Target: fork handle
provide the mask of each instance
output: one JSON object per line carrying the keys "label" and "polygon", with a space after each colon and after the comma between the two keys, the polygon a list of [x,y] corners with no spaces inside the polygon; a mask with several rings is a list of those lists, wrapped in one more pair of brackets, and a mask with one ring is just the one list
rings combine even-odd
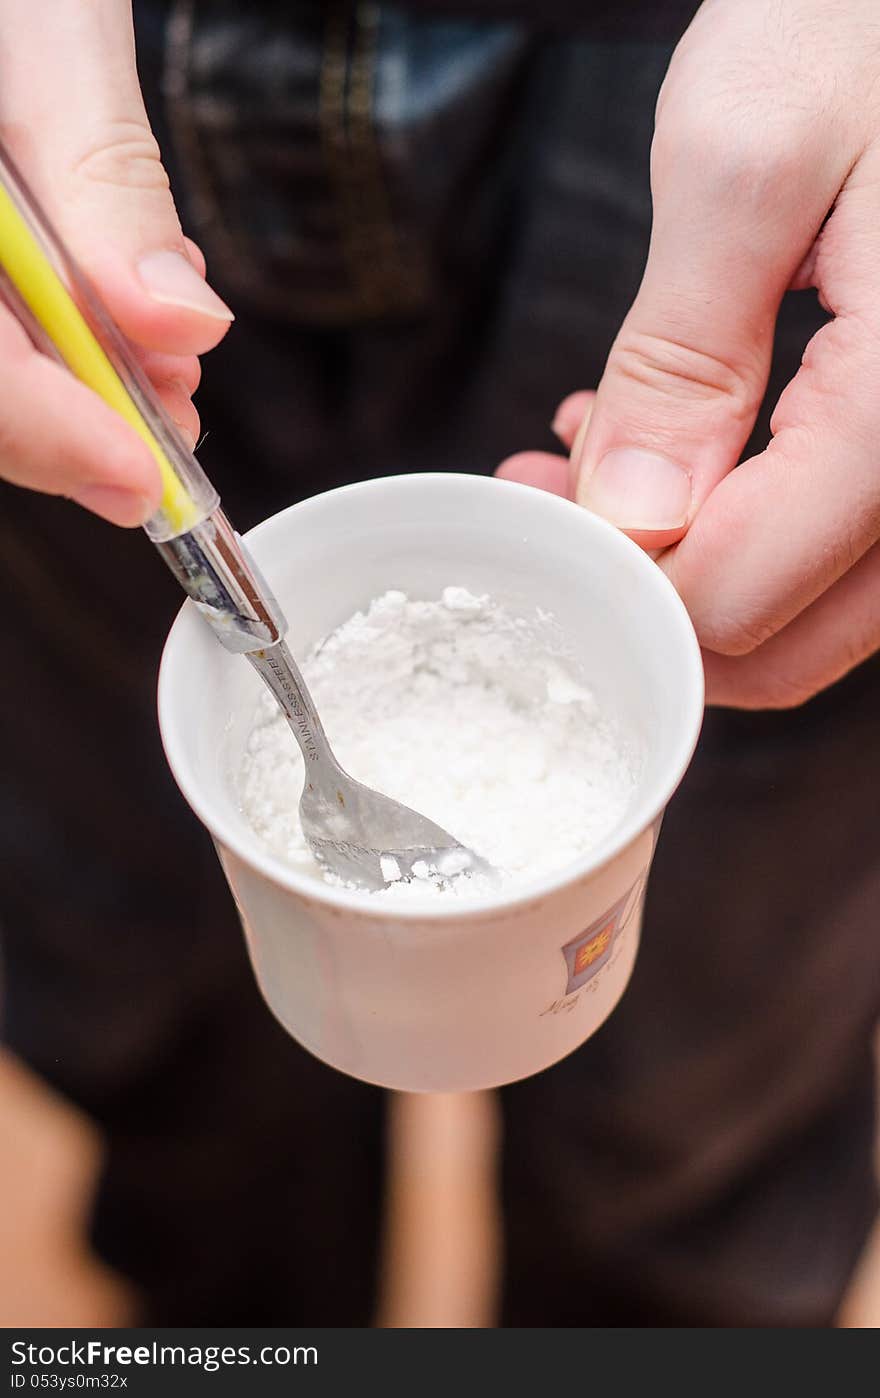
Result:
{"label": "fork handle", "polygon": [[273,647],[251,650],[246,656],[275,696],[301,749],[306,765],[306,780],[309,785],[320,786],[333,781],[340,769],[316,710],[305,681],[286,644],[282,640]]}

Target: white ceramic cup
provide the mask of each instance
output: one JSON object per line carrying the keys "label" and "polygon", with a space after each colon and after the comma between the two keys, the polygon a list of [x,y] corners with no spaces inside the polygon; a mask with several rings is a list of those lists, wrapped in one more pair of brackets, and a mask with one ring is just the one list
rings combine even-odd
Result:
{"label": "white ceramic cup", "polygon": [[589,855],[489,903],[449,901],[385,903],[327,885],[278,861],[251,830],[236,803],[233,770],[254,713],[261,682],[244,659],[226,653],[188,601],[170,631],[159,678],[159,718],[167,759],[187,801],[212,835],[241,917],[253,968],[267,1004],[290,1033],[320,1059],[360,1079],[398,1089],[430,1091],[478,1089],[517,1080],[552,1064],[589,1038],[616,1005],[630,977],[637,949],[645,885],[663,810],[684,773],[698,736],[704,706],[700,650],[684,606],[662,572],[636,545],[607,523],[564,500],[524,486],[475,476],[434,474],[381,478],[308,499],[259,524],[246,538],[289,618],[291,649],[301,658],[317,640],[389,588],[430,600],[451,584],[490,595],[517,614],[533,616],[536,605],[555,615],[601,706],[622,721],[644,750],[643,768],[627,816]]}

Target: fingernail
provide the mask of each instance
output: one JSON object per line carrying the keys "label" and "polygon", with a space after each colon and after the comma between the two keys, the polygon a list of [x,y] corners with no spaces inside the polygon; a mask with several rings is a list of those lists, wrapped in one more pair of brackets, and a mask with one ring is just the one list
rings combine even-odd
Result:
{"label": "fingernail", "polygon": [[155,506],[144,497],[120,488],[95,486],[83,488],[73,498],[76,503],[115,524],[126,527],[133,527],[145,523],[155,511]]}
{"label": "fingernail", "polygon": [[610,451],[601,459],[589,477],[581,480],[577,491],[580,503],[624,530],[662,531],[680,528],[687,522],[692,501],[692,480],[689,472],[664,456],[637,448],[617,448]]}
{"label": "fingernail", "polygon": [[207,283],[183,254],[168,249],[147,254],[138,264],[138,274],[149,295],[158,302],[187,309],[229,323],[234,319],[233,313]]}

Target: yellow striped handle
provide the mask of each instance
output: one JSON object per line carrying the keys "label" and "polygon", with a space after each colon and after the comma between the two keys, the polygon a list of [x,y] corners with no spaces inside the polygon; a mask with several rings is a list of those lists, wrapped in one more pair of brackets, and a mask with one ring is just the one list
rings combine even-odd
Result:
{"label": "yellow striped handle", "polygon": [[133,428],[150,449],[161,475],[163,490],[160,507],[175,535],[193,527],[204,516],[185,489],[167,455],[151,430],[63,282],[39,244],[7,188],[0,180],[0,262],[23,300],[74,375],[95,392]]}

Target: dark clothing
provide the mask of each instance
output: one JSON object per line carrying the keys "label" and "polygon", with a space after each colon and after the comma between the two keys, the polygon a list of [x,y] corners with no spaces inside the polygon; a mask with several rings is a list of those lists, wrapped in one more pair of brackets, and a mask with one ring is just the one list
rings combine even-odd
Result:
{"label": "dark clothing", "polygon": [[538,24],[544,32],[575,34],[590,40],[603,40],[675,43],[698,8],[701,0],[539,0],[476,0],[403,0],[401,8],[427,18],[440,16],[501,22],[513,20],[524,21],[534,29]]}
{"label": "dark clothing", "polygon": [[[637,288],[649,236],[648,157],[654,104],[671,45],[559,37],[522,23],[441,20],[383,7],[159,1],[139,7],[141,74],[185,222],[239,319],[207,364],[198,400],[208,435],[201,456],[240,528],[308,493],[376,473],[451,468],[488,473],[512,449],[554,446],[547,424],[564,393],[597,383],[613,336]],[[155,664],[179,597],[148,545],[62,503],[4,490],[2,547],[11,684],[2,686],[7,745],[1,831],[12,872],[5,889],[6,1033],[12,1047],[105,1126],[112,1150],[95,1229],[103,1252],[144,1287],[154,1319],[171,1323],[368,1323],[382,1175],[382,1094],[316,1064],[278,1029],[254,989],[220,867],[165,771],[153,713]],[[794,714],[711,712],[690,772],[663,825],[635,979],[605,1028],[561,1065],[504,1092],[505,1324],[822,1324],[830,1322],[875,1212],[871,1038],[880,999],[877,715],[880,663],[877,658]],[[823,318],[814,296],[790,296],[780,323],[771,402]]]}

